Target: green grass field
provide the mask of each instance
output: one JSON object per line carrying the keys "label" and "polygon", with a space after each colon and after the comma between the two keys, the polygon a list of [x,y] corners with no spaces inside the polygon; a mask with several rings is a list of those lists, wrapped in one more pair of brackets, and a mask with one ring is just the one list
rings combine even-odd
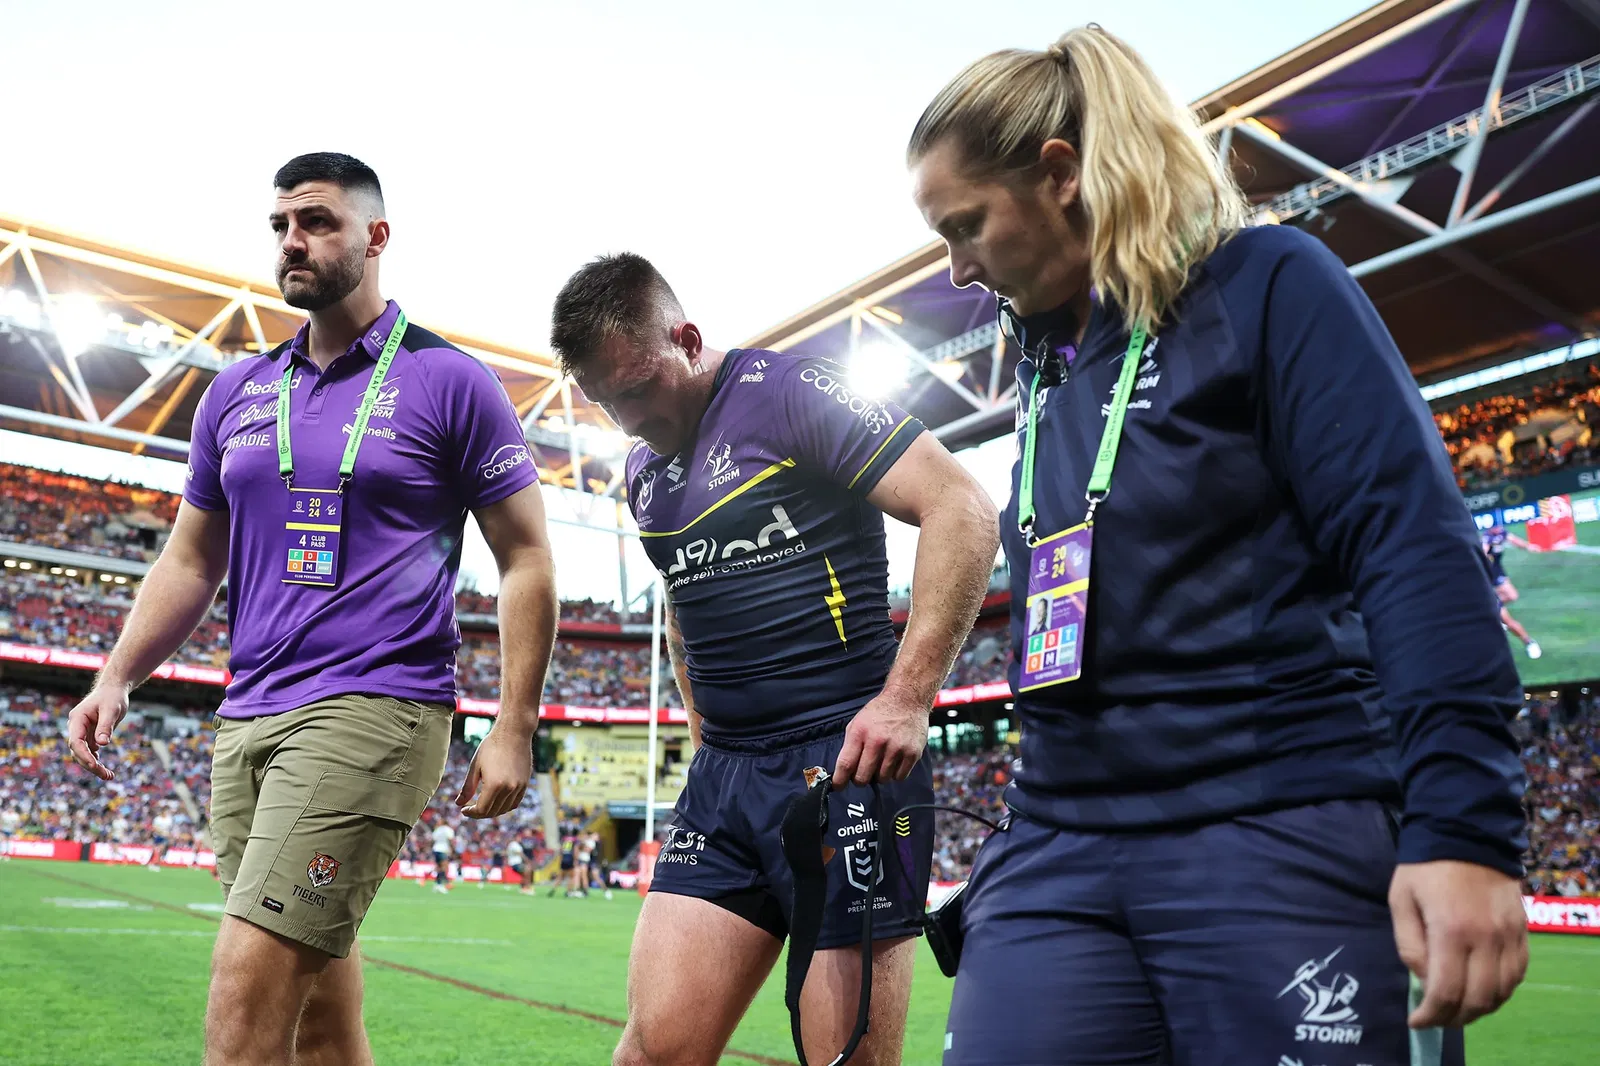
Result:
{"label": "green grass field", "polygon": [[[1540,660],[1529,660],[1519,641],[1511,640],[1523,684],[1533,687],[1600,678],[1600,626],[1597,622],[1597,607],[1600,603],[1600,521],[1576,525],[1580,550],[1549,553],[1532,553],[1508,547],[1503,556],[1505,567],[1521,598],[1510,606],[1511,613],[1541,645],[1544,654]],[[1525,524],[1508,525],[1508,532],[1526,539]],[[1598,494],[1581,492],[1575,499]]]}
{"label": "green grass field", "polygon": [[[640,902],[634,893],[618,892],[613,900],[524,898],[505,888],[462,887],[445,898],[410,883],[393,882],[382,891],[361,933],[368,958],[366,1020],[378,1063],[422,1061],[434,1066],[511,1061],[536,1066],[607,1064],[625,1008],[625,961]],[[0,1061],[12,1066],[130,1066],[198,1063],[209,954],[219,907],[217,888],[204,872],[14,860],[0,864]],[[1600,1039],[1600,938],[1536,936],[1528,982],[1508,1007],[1469,1030],[1469,1061],[1476,1066],[1568,1066],[1593,1061]],[[924,948],[919,957],[905,1060],[906,1066],[937,1066],[950,988]],[[779,979],[769,982],[736,1035],[724,1066],[763,1061],[793,1061]]]}

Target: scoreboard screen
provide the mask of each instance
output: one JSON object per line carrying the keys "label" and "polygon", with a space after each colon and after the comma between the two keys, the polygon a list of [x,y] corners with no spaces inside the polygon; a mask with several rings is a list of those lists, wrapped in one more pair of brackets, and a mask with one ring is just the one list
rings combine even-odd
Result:
{"label": "scoreboard screen", "polygon": [[1504,609],[1525,629],[1538,649],[1538,656],[1508,633],[1522,680],[1528,687],[1600,679],[1600,625],[1595,624],[1595,605],[1600,603],[1600,491],[1586,490],[1473,513],[1473,520],[1489,545],[1489,531],[1498,527],[1508,535],[1497,545],[1507,582],[1501,588]]}

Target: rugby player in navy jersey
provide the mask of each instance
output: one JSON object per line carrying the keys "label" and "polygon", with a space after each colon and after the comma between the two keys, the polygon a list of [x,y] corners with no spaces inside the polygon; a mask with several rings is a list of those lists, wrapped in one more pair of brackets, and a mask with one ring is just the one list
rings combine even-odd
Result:
{"label": "rugby player in navy jersey", "polygon": [[1500,614],[1502,625],[1522,642],[1530,659],[1539,659],[1542,655],[1542,647],[1530,635],[1524,626],[1510,614],[1509,605],[1521,597],[1505,569],[1502,557],[1507,543],[1531,552],[1541,550],[1529,542],[1509,533],[1502,525],[1495,525],[1482,533],[1482,545],[1496,595],[1501,605]]}
{"label": "rugby player in navy jersey", "polygon": [[[907,804],[932,802],[931,772],[922,760],[931,705],[981,604],[997,551],[997,513],[986,492],[912,416],[853,392],[837,364],[761,350],[709,351],[661,275],[641,256],[599,258],[571,277],[556,301],[551,344],[577,382],[637,443],[626,460],[629,499],[645,549],[666,582],[671,656],[697,749],[635,933],[629,980],[629,1017],[613,1062],[630,1066],[714,1063],[776,960],[788,928],[793,886],[780,846],[780,823],[814,767],[832,772],[826,915],[800,1003],[808,1059],[827,1062],[844,1044],[856,1019],[861,973],[861,919],[876,864],[871,1027],[852,1063],[899,1063],[914,951],[931,858],[932,818],[917,817],[893,839],[910,880],[889,856],[876,856],[877,820]],[[910,618],[898,648],[889,617],[883,512],[920,528]]]}

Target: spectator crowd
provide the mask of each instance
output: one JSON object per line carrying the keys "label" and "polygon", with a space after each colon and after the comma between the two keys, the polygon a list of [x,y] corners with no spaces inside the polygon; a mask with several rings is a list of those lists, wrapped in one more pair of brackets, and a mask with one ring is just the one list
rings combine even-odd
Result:
{"label": "spectator crowd", "polygon": [[[109,653],[133,604],[135,585],[68,576],[62,567],[44,569],[24,561],[22,565],[0,569],[0,639],[66,650]],[[225,603],[219,598],[175,658],[180,663],[226,667],[228,659],[228,638]]]}
{"label": "spectator crowd", "polygon": [[164,766],[137,716],[130,716],[109,745],[103,746],[101,758],[116,771],[114,780],[102,783],[71,760],[64,734],[66,717],[77,697],[0,682],[0,823],[7,835],[38,839],[155,846],[159,849],[197,847],[199,828],[176,789],[175,777],[189,784],[200,813],[209,799],[210,729],[172,745],[173,770]]}
{"label": "spectator crowd", "polygon": [[[48,839],[185,847],[196,845],[209,798],[212,729],[207,724],[163,738],[160,724],[146,727],[135,713],[104,756],[118,777],[103,785],[71,763],[62,733],[74,696],[0,681],[0,829],[6,834]],[[1528,888],[1546,894],[1600,896],[1600,705],[1586,696],[1576,710],[1533,698],[1515,725],[1529,779]],[[1600,364],[1590,363],[1556,381],[1436,411],[1435,418],[1464,488],[1600,460]],[[0,463],[0,539],[135,561],[153,561],[175,516],[179,497],[170,493]],[[131,606],[137,585],[130,579],[18,559],[0,570],[0,640],[78,651],[109,653]],[[643,642],[599,639],[592,630],[558,637],[544,695],[544,701],[598,707],[643,706],[650,700],[650,647]],[[463,819],[451,801],[471,759],[468,746],[453,744],[444,782],[405,844],[404,858],[431,860],[431,830],[442,820],[456,831],[455,853],[468,861],[488,857],[516,839],[541,862],[548,855],[537,791],[531,790],[518,810],[492,824]],[[1005,750],[931,756],[938,802],[996,819],[1003,813],[1012,753]],[[1006,617],[982,618],[957,657],[947,686],[1003,680],[1011,651]],[[500,659],[496,632],[466,629],[457,659],[458,690],[467,697],[498,699]],[[987,831],[979,822],[942,813],[937,816],[933,877],[947,881],[963,879]],[[175,658],[181,663],[227,666],[226,605],[219,599]],[[648,620],[587,599],[560,605],[562,622],[616,626]],[[494,616],[495,597],[465,589],[457,595],[458,614]],[[563,838],[581,832],[586,812],[571,807],[560,818]],[[682,705],[670,671],[663,662],[660,693],[667,706]],[[184,784],[201,814],[198,824],[181,797]],[[200,723],[203,708],[186,708]]]}
{"label": "spectator crowd", "polygon": [[[22,565],[0,568],[0,640],[75,651],[110,653],[133,602],[137,585],[95,580],[92,575],[67,573],[63,567],[48,568],[24,561]],[[558,639],[547,678],[544,702],[607,708],[648,706],[650,696],[650,650],[647,642],[594,639],[582,634]],[[948,685],[963,685],[1003,679],[1010,649],[1004,618],[985,620],[970,636],[954,667]],[[498,700],[500,665],[498,636],[493,630],[465,629],[456,664],[458,689],[463,696]],[[227,667],[229,648],[225,601],[220,597],[174,659],[183,664]],[[662,706],[682,706],[670,668],[664,661],[660,677]],[[468,591],[466,614],[493,614],[494,598]],[[564,620],[569,606],[586,621],[607,621],[599,605],[585,602],[563,605]]]}
{"label": "spectator crowd", "polygon": [[1592,465],[1600,458],[1600,364],[1589,363],[1554,381],[1453,406],[1442,404],[1433,417],[1454,463],[1460,487],[1468,491],[1509,478],[1529,476],[1568,466]]}
{"label": "spectator crowd", "polygon": [[102,556],[139,561],[153,561],[176,515],[179,496],[146,488],[56,473],[0,462],[0,541],[37,544]]}
{"label": "spectator crowd", "polygon": [[1529,845],[1527,882],[1534,893],[1565,896],[1600,895],[1600,697],[1587,696],[1579,700],[1577,714],[1564,718],[1558,705],[1537,699],[1531,700],[1515,725],[1529,782],[1527,801]]}
{"label": "spectator crowd", "polygon": [[[139,705],[102,756],[118,776],[103,784],[71,762],[64,739],[65,717],[76,697],[0,682],[0,825],[8,835],[27,838],[177,847],[196,847],[207,809],[213,730],[197,718],[199,728],[166,738],[170,767],[159,758],[152,741],[162,730],[139,716]],[[1565,718],[1556,704],[1533,699],[1515,725],[1529,781],[1527,801],[1530,848],[1526,858],[1528,891],[1548,895],[1600,895],[1600,698],[1588,697]],[[458,741],[451,746],[445,778],[403,847],[402,859],[431,862],[432,829],[442,821],[455,829],[454,856],[467,863],[483,862],[518,839],[540,865],[549,857],[538,790],[530,788],[518,810],[492,822],[464,819],[452,801],[470,763],[472,748]],[[985,752],[943,755],[930,751],[937,802],[998,820],[1005,812],[1003,793],[1011,778],[1012,751],[1002,748]],[[940,882],[964,879],[988,830],[973,819],[938,813],[931,876]],[[587,811],[565,806],[557,821],[563,839],[585,830]],[[175,783],[186,783],[201,819],[198,823],[189,815]]]}

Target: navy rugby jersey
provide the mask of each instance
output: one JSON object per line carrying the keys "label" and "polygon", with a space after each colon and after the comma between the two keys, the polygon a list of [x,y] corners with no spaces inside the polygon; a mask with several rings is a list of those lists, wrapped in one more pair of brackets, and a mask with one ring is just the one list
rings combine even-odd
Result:
{"label": "navy rugby jersey", "polygon": [[1491,562],[1497,565],[1501,564],[1503,555],[1508,541],[1508,532],[1502,527],[1495,527],[1482,533],[1481,538],[1484,550]]}
{"label": "navy rugby jersey", "polygon": [[757,350],[734,350],[725,356],[695,440],[676,456],[660,456],[640,441],[626,459],[629,500],[646,552],[661,574],[684,641],[694,709],[705,718],[707,734],[735,739],[758,738],[844,717],[880,693],[897,649],[888,608],[884,516],[864,498],[924,428],[903,410],[859,396],[846,386],[844,369],[828,361]]}
{"label": "navy rugby jersey", "polygon": [[[1057,824],[1101,830],[1171,826],[1338,798],[1404,799],[1400,862],[1460,858],[1519,874],[1524,840],[1521,767],[1508,724],[1522,704],[1519,681],[1483,571],[1482,551],[1430,413],[1383,323],[1341,263],[1318,240],[1288,227],[1260,227],[1238,234],[1198,268],[1169,325],[1148,348],[1134,389],[1109,497],[1097,511],[1083,678],[1018,696],[1022,759],[1009,800],[1024,814]],[[1085,490],[1128,339],[1115,308],[1096,307],[1064,383],[1045,389],[1038,431],[1037,532],[1047,535],[1083,521]],[[1012,579],[1013,688],[1018,684],[1029,552],[1017,528],[1016,470],[1011,501],[1001,522]],[[1020,396],[1027,397],[1035,367],[1019,366]]]}

